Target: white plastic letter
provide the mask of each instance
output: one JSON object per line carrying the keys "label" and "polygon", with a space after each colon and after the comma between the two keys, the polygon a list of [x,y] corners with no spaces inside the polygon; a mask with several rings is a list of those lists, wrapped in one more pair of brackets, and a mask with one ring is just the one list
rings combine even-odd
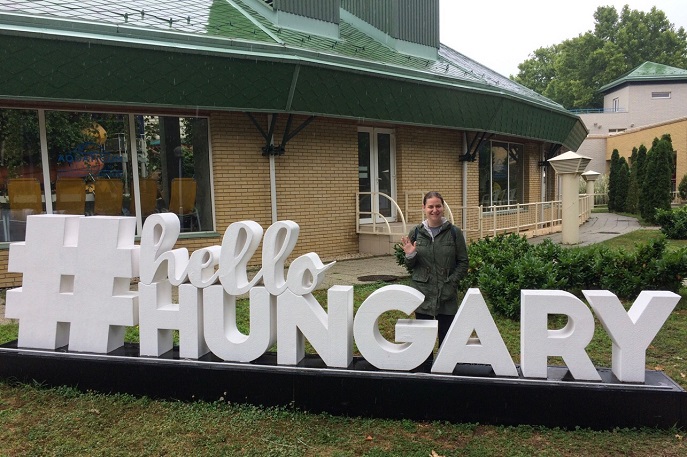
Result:
{"label": "white plastic letter", "polygon": [[437,336],[437,322],[432,320],[399,319],[395,328],[395,339],[398,344],[391,343],[380,334],[378,323],[379,318],[385,311],[398,310],[410,314],[424,301],[424,295],[415,289],[407,286],[399,285],[390,285],[381,288],[372,293],[362,304],[356,314],[353,326],[355,341],[360,352],[365,359],[377,368],[392,370],[409,370],[415,368],[425,361],[432,352]]}
{"label": "white plastic letter", "polygon": [[215,283],[218,279],[219,273],[215,268],[219,263],[221,246],[211,246],[205,248],[199,249],[193,252],[189,260],[188,275],[189,282],[193,285],[199,288],[205,288]]}
{"label": "white plastic letter", "polygon": [[324,272],[328,269],[333,266],[335,262],[324,265],[317,254],[313,253],[309,253],[296,258],[290,265],[287,276],[287,286],[290,291],[296,295],[304,295],[309,294],[321,283],[324,278]]}
{"label": "white plastic letter", "polygon": [[139,311],[140,355],[157,357],[173,348],[173,329],[179,330],[179,357],[189,359],[197,359],[209,351],[204,339],[202,313],[203,309],[201,292],[194,286],[187,284],[179,285],[179,304],[172,303],[172,286],[168,279],[150,284],[139,284]]}
{"label": "white plastic letter", "polygon": [[250,290],[250,331],[248,335],[243,334],[237,327],[236,314],[236,296],[227,294],[221,285],[214,285],[203,289],[205,339],[210,350],[218,357],[225,361],[242,362],[249,362],[256,359],[262,355],[276,342],[276,297],[270,295],[264,287],[255,287]]}
{"label": "white plastic letter", "polygon": [[260,243],[263,233],[262,227],[258,223],[247,220],[233,223],[226,230],[222,242],[220,254],[219,279],[224,289],[229,295],[238,296],[248,292],[260,279],[262,275],[262,270],[255,274],[252,280],[248,281],[247,270],[247,265]]}
{"label": "white plastic letter", "polygon": [[[490,364],[496,376],[518,376],[517,370],[479,289],[471,288],[467,292],[446,336],[439,350],[431,371],[435,373],[451,373],[458,363]],[[479,341],[472,341],[470,337],[475,332]]]}
{"label": "white plastic letter", "polygon": [[620,301],[612,292],[602,290],[582,291],[612,341],[612,371],[619,381],[641,383],[645,382],[646,350],[677,304],[680,298],[677,294],[666,291],[642,291],[627,313]]}
{"label": "white plastic letter", "polygon": [[294,221],[280,221],[271,225],[265,233],[262,251],[263,284],[270,294],[277,296],[286,290],[287,286],[284,274],[284,262],[293,250],[298,240],[299,227]]}
{"label": "white plastic letter", "polygon": [[[177,215],[173,213],[156,213],[148,216],[145,221],[141,235],[140,248],[140,283],[148,284],[168,278],[173,285],[178,285],[186,281],[189,256],[187,248],[173,249],[180,233],[180,223]],[[166,264],[167,269],[163,268]]]}
{"label": "white plastic letter", "polygon": [[[521,290],[521,367],[523,376],[533,378],[546,378],[548,356],[561,356],[573,377],[579,380],[601,381],[600,376],[591,361],[585,349],[594,335],[594,320],[591,311],[581,300],[567,292],[555,290]],[[567,326],[556,330],[548,330],[548,318],[549,314],[559,314],[568,316]]]}
{"label": "white plastic letter", "polygon": [[304,358],[305,337],[310,342],[327,366],[345,368],[351,363],[352,359],[353,338],[352,334],[353,314],[353,286],[333,286],[328,291],[328,311],[327,313],[312,295],[299,296],[288,290],[279,295],[277,311],[278,318],[277,333],[277,363],[285,365],[296,365]]}

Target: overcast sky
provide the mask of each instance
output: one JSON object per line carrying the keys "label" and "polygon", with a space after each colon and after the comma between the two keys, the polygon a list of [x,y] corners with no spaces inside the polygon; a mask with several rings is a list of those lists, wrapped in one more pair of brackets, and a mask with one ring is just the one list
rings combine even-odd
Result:
{"label": "overcast sky", "polygon": [[631,9],[647,12],[654,6],[663,11],[676,29],[682,26],[687,30],[687,0],[577,0],[573,1],[531,0],[440,0],[440,37],[442,43],[507,77],[518,73],[517,65],[529,58],[530,54],[538,48],[550,46],[592,30],[594,26],[593,15],[598,6],[614,5],[619,14],[626,3]]}

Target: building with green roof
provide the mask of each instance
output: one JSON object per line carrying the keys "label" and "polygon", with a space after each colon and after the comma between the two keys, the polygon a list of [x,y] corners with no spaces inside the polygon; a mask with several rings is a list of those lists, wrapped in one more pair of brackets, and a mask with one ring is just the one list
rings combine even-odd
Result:
{"label": "building with green roof", "polygon": [[[397,226],[419,221],[422,192],[439,189],[450,206],[453,219],[472,238],[480,236],[484,217],[493,217],[490,227],[510,226],[509,217],[542,219],[516,206],[553,198],[556,183],[545,161],[564,150],[576,150],[588,134],[582,120],[559,105],[439,43],[439,1],[385,0],[373,3],[359,0],[226,0],[128,1],[0,0],[0,101],[2,105],[0,178],[5,195],[4,242],[23,238],[22,223],[28,211],[12,198],[9,179],[26,177],[39,181],[45,212],[70,212],[57,190],[60,179],[82,178],[86,192],[83,214],[102,212],[95,184],[105,179],[122,181],[121,213],[136,215],[139,229],[150,212],[170,210],[181,214],[183,244],[191,249],[220,242],[223,231],[235,220],[253,219],[264,226],[288,218],[301,225],[301,239],[294,255],[315,250],[325,259],[376,250],[388,252],[393,240],[361,242],[363,231],[398,231]],[[484,209],[497,204],[512,204],[498,224],[495,210]],[[178,195],[194,194],[191,203],[179,201]]]}
{"label": "building with green roof", "polygon": [[603,173],[608,173],[611,156],[614,149],[618,149],[621,156],[629,160],[633,149],[643,145],[650,149],[654,139],[659,138],[665,134],[670,134],[676,154],[676,174],[675,179],[678,183],[687,172],[687,82],[687,70],[651,62],[645,62],[612,82],[601,87],[597,90],[604,95],[604,109],[578,113],[591,133],[581,145],[578,152],[592,158],[588,168]]}

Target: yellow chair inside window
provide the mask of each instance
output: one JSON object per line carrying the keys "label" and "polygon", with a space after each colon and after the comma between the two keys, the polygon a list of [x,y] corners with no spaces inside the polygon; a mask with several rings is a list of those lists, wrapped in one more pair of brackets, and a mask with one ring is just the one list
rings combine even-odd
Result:
{"label": "yellow chair inside window", "polygon": [[[193,220],[197,225],[197,231],[201,230],[200,220],[195,205],[197,184],[194,178],[175,178],[171,180],[170,191],[170,202],[167,210],[175,213],[179,216],[182,227],[182,231],[193,231]],[[191,225],[189,230],[185,230],[185,220],[191,216]]]}
{"label": "yellow chair inside window", "polygon": [[[158,180],[151,178],[144,178],[139,180],[141,214],[144,219],[149,215],[157,211],[158,185]],[[132,196],[129,207],[129,211],[131,215],[137,214],[137,210],[136,210],[133,196]]]}
{"label": "yellow chair inside window", "polygon": [[7,183],[7,187],[9,207],[9,211],[2,214],[2,226],[4,241],[17,240],[23,240],[25,236],[26,224],[27,216],[34,214],[39,214],[43,213],[43,208],[42,193],[39,181],[35,178],[10,178]]}
{"label": "yellow chair inside window", "polygon": [[56,181],[55,188],[56,193],[55,210],[57,213],[81,215],[85,215],[85,209],[86,193],[84,180],[80,178],[60,178]]}
{"label": "yellow chair inside window", "polygon": [[25,216],[29,214],[39,214],[43,212],[42,194],[39,181],[34,178],[13,178],[8,180],[7,188],[8,190],[8,198],[11,211]]}
{"label": "yellow chair inside window", "polygon": [[118,179],[96,179],[94,186],[95,201],[94,204],[94,215],[122,215],[123,201],[123,182]]}

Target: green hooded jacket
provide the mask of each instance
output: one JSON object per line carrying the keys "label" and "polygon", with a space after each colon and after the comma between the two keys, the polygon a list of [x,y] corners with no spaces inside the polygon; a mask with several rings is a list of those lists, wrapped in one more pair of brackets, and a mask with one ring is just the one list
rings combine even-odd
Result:
{"label": "green hooded jacket", "polygon": [[455,315],[458,309],[457,296],[457,289],[459,281],[466,275],[468,268],[468,259],[466,243],[461,230],[453,225],[448,221],[444,221],[438,234],[433,238],[424,224],[420,224],[409,232],[410,242],[417,241],[415,255],[405,260],[406,264],[412,272],[411,276],[412,286],[424,294],[425,298],[421,305],[415,311],[434,316],[438,314]]}

